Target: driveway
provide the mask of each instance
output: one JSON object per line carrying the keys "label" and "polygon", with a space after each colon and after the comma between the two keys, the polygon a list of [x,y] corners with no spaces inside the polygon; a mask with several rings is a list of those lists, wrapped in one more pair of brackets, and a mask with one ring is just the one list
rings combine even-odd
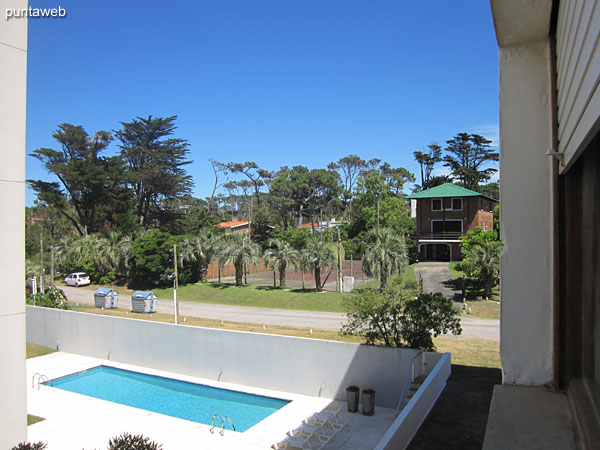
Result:
{"label": "driveway", "polygon": [[415,266],[414,271],[418,282],[421,275],[423,279],[423,290],[427,293],[435,293],[440,292],[446,297],[460,302],[463,299],[460,299],[461,291],[453,289],[453,279],[449,269],[449,262],[420,262]]}

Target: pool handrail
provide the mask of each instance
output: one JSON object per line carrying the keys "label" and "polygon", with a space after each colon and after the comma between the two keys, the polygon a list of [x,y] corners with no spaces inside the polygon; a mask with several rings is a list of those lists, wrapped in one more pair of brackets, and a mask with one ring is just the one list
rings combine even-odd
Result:
{"label": "pool handrail", "polygon": [[[223,428],[224,428],[224,421],[218,413],[215,413],[212,418],[211,428],[209,429],[210,433],[214,434],[214,423],[215,417],[218,417],[221,423]],[[221,431],[221,435],[223,435],[223,434]]]}
{"label": "pool handrail", "polygon": [[232,427],[233,431],[236,431],[235,425],[233,423],[230,417],[228,416],[224,416],[223,421],[223,427],[221,433],[221,435],[224,435],[225,419],[228,419]]}

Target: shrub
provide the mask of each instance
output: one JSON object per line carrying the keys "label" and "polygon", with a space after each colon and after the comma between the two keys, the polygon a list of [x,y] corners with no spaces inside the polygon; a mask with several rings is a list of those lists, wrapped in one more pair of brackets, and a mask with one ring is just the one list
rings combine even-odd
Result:
{"label": "shrub", "polygon": [[436,337],[449,331],[456,335],[462,333],[459,316],[460,312],[454,306],[451,300],[443,297],[440,293],[432,294],[420,294],[416,297],[409,299],[398,287],[392,287],[382,291],[372,288],[365,288],[358,294],[352,297],[346,305],[348,312],[348,323],[339,331],[343,335],[350,335],[363,336],[367,344],[377,344],[382,342],[387,346],[416,348],[428,351],[434,351],[435,347],[432,336]]}
{"label": "shrub", "polygon": [[[142,288],[165,287],[172,286],[172,282],[168,277],[174,272],[173,255],[173,247],[176,243],[179,246],[186,236],[174,236],[168,233],[157,231],[153,231],[139,237],[134,241],[131,254],[130,269],[131,287]],[[197,281],[200,277],[196,266],[183,266],[178,272],[178,280],[180,284],[185,284],[189,282]]]}
{"label": "shrub", "polygon": [[161,450],[163,446],[149,440],[151,439],[142,435],[131,435],[128,433],[123,433],[122,435],[115,437],[109,441],[108,450]]}
{"label": "shrub", "polygon": [[99,280],[102,275],[100,270],[96,266],[95,262],[89,257],[85,257],[78,260],[67,259],[62,262],[62,270],[65,275],[76,272],[84,272],[88,274],[91,281],[96,282]]}
{"label": "shrub", "polygon": [[43,450],[47,448],[47,444],[44,443],[40,441],[41,442],[33,443],[20,443],[16,446],[12,446],[11,450]]}
{"label": "shrub", "polygon": [[26,298],[26,304],[31,305],[52,308],[67,310],[70,309],[65,293],[61,289],[54,287],[48,287],[43,294],[39,292],[34,294],[28,295]]}

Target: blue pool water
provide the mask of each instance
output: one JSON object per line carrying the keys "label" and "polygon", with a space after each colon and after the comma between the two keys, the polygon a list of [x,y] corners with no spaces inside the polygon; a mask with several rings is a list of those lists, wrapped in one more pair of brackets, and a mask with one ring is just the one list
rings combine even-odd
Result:
{"label": "blue pool water", "polygon": [[[287,404],[289,401],[218,388],[125,370],[107,366],[99,366],[80,373],[70,375],[52,380],[43,384],[81,394],[204,424],[211,425],[212,416],[217,412],[221,417],[230,416],[237,432],[243,432]],[[216,418],[215,427],[221,427],[220,421]],[[228,421],[225,428],[232,429]]]}

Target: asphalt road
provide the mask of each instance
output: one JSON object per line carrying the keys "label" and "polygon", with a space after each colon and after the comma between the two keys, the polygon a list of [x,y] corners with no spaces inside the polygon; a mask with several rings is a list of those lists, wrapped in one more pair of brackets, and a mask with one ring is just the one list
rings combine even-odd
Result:
{"label": "asphalt road", "polygon": [[[345,314],[341,313],[273,309],[198,303],[194,302],[179,302],[180,316],[195,317],[226,321],[270,325],[330,329],[339,329],[342,323],[346,322]],[[463,332],[462,336],[471,337],[499,338],[499,321],[478,319],[463,317],[461,321]],[[93,305],[94,301],[93,291],[85,288],[63,287],[68,300],[73,303]],[[157,312],[169,314],[173,314],[173,299],[158,299]],[[131,308],[131,301],[129,296],[119,295],[119,308]]]}

